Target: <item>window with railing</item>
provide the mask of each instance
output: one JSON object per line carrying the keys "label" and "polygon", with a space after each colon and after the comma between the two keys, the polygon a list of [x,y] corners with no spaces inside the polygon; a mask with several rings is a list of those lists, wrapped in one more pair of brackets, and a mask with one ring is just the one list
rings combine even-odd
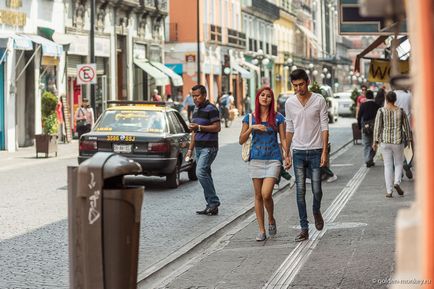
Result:
{"label": "window with railing", "polygon": [[[227,29],[228,41],[228,43],[233,45],[245,48],[246,46],[246,34],[241,32],[239,32],[233,29]],[[249,45],[251,45],[250,42]]]}

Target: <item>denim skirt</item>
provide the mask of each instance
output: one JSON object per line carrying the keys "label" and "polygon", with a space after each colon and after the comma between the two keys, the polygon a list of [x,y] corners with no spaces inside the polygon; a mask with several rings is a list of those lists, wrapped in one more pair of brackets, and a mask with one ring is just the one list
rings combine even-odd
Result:
{"label": "denim skirt", "polygon": [[258,179],[267,178],[274,178],[278,179],[280,172],[281,166],[281,162],[277,160],[260,160],[252,159],[248,164],[248,168],[249,174],[252,179],[255,178],[260,178]]}

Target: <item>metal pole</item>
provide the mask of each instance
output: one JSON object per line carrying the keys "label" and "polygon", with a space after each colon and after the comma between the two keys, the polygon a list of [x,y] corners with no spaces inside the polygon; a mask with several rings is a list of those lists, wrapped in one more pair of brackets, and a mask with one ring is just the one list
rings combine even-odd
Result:
{"label": "metal pole", "polygon": [[199,8],[200,0],[197,0],[197,84],[200,84],[201,82],[201,77],[200,60],[200,20],[200,10]]}
{"label": "metal pole", "polygon": [[[95,58],[95,44],[94,46],[95,38],[95,0],[91,0],[90,3],[90,36],[89,34],[90,40],[90,62],[92,63],[96,63]],[[90,84],[90,98],[91,106],[93,109],[95,113],[96,111],[95,86],[94,84]]]}

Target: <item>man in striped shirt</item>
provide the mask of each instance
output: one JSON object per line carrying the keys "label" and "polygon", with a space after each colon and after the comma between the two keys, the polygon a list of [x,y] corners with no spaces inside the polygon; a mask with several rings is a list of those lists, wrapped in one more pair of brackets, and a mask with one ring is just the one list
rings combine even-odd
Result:
{"label": "man in striped shirt", "polygon": [[195,105],[191,123],[189,124],[189,128],[193,133],[192,139],[187,156],[190,157],[193,149],[195,147],[197,165],[196,170],[196,174],[203,189],[205,198],[207,204],[205,209],[196,212],[197,214],[208,215],[217,215],[220,202],[216,192],[211,174],[211,166],[217,155],[218,149],[218,134],[221,129],[219,112],[216,106],[208,101],[206,88],[202,85],[197,85],[192,88],[192,95]]}

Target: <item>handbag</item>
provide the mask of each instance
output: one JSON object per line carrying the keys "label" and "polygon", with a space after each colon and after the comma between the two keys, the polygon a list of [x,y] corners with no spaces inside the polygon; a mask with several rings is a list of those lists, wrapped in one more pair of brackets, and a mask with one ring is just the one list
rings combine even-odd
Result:
{"label": "handbag", "polygon": [[[252,139],[250,135],[249,137],[246,141],[246,142],[242,144],[242,152],[241,156],[243,161],[248,162],[250,159],[250,154]],[[252,124],[252,116],[253,115],[249,114],[249,129]]]}

